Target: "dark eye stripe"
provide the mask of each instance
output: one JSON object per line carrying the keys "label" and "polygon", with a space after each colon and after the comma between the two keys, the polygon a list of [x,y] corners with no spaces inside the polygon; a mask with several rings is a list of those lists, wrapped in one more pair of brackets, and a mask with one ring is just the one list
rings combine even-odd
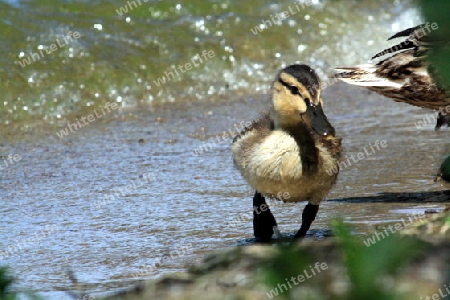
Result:
{"label": "dark eye stripe", "polygon": [[312,106],[310,98],[304,97],[300,92],[297,86],[292,86],[288,84],[280,79],[278,79],[278,82],[282,84],[284,86],[294,95],[298,95],[303,98],[307,106]]}
{"label": "dark eye stripe", "polygon": [[277,81],[279,82],[288,89],[291,93],[291,94],[296,95],[300,95],[303,99],[303,97],[300,92],[298,88],[296,86],[292,86],[288,84],[280,79]]}

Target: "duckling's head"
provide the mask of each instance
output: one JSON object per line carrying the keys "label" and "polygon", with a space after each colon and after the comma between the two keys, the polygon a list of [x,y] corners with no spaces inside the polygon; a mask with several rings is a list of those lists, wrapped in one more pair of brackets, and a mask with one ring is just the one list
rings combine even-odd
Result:
{"label": "duckling's head", "polygon": [[335,132],[334,129],[328,121],[322,109],[322,100],[320,97],[320,81],[315,71],[306,65],[299,65],[295,64],[287,67],[280,71],[273,84],[273,104],[275,112],[275,127],[278,128],[298,126],[299,124],[303,124],[320,136],[334,136]]}

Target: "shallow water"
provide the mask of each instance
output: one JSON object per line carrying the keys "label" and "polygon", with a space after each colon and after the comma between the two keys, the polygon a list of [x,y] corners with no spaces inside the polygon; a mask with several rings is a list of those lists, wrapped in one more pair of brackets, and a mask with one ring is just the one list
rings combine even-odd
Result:
{"label": "shallow water", "polygon": [[[55,291],[73,288],[64,270],[71,267],[88,292],[109,291],[131,284],[137,271],[140,278],[158,276],[163,273],[182,270],[209,251],[252,242],[252,221],[241,214],[250,213],[253,193],[233,167],[228,143],[219,144],[203,154],[195,156],[193,152],[205,142],[205,138],[220,135],[264,107],[265,97],[254,97],[231,101],[227,99],[215,104],[163,105],[153,110],[118,113],[112,120],[82,129],[61,140],[55,136],[28,139],[4,144],[2,153],[19,153],[22,160],[7,168],[1,179],[4,198],[2,209],[3,220],[1,228],[2,249],[28,238],[52,225],[57,227],[38,242],[30,243],[1,262],[12,267],[20,287],[33,288],[57,299],[63,296]],[[356,153],[377,140],[386,140],[388,146],[364,160],[342,170],[337,184],[321,207],[308,238],[320,239],[328,234],[329,222],[335,218],[343,218],[354,225],[356,233],[364,233],[388,222],[398,222],[412,215],[422,214],[426,208],[441,208],[448,202],[448,194],[432,193],[444,189],[432,179],[446,150],[449,131],[433,132],[432,125],[419,131],[412,130],[413,120],[423,117],[423,112],[342,84],[336,84],[323,92],[328,115],[344,140],[346,154]],[[288,204],[274,205],[273,210],[283,234],[292,234],[299,228],[301,212],[306,203]],[[348,112],[340,108],[341,101],[347,101],[352,110],[354,125],[349,124]],[[97,203],[106,195],[114,195],[115,191],[120,194],[104,205]],[[357,109],[357,102],[365,98],[366,106]],[[147,180],[141,177],[145,174],[154,174]],[[126,189],[134,180],[136,187]],[[373,114],[363,113],[369,107]]]}
{"label": "shallow water", "polygon": [[[73,119],[109,101],[114,101],[127,108],[149,105],[155,102],[177,102],[216,99],[220,96],[240,95],[265,92],[279,66],[299,61],[310,64],[324,79],[332,66],[365,63],[373,52],[387,45],[386,38],[396,30],[417,24],[421,21],[417,11],[410,1],[379,1],[375,3],[367,1],[280,1],[276,4],[261,0],[242,3],[233,0],[221,1],[161,1],[151,0],[134,7],[121,0],[103,1],[8,0],[0,3],[0,29],[3,33],[0,78],[0,90],[3,96],[3,105],[0,104],[0,119],[2,124],[11,124],[24,120],[44,120],[51,124],[64,124],[66,118]],[[289,17],[278,22],[277,14],[287,10]],[[192,69],[186,71],[188,63]]]}
{"label": "shallow water", "polygon": [[[384,1],[374,4],[349,1],[319,3],[274,27],[253,36],[249,28],[289,3],[281,1],[278,5],[256,0],[251,7],[234,1],[182,4],[180,11],[176,3],[149,2],[153,13],[143,6],[132,11],[130,22],[113,11],[124,4],[120,1],[87,3],[74,1],[57,2],[31,2],[0,4],[9,36],[7,40],[9,58],[1,57],[6,67],[0,74],[6,104],[0,111],[3,126],[0,144],[1,163],[9,163],[0,176],[2,200],[0,234],[0,254],[10,246],[12,251],[0,263],[10,266],[17,279],[16,289],[31,288],[51,299],[68,298],[63,291],[75,289],[65,272],[70,268],[75,273],[83,290],[92,294],[130,286],[135,280],[183,270],[212,250],[252,243],[252,221],[243,215],[251,213],[253,193],[233,167],[228,138],[213,145],[211,140],[235,129],[235,124],[251,120],[267,107],[268,97],[263,94],[281,65],[298,61],[310,63],[324,77],[331,65],[361,63],[386,44],[383,40],[396,29],[418,24],[418,15],[409,2]],[[342,169],[337,184],[323,203],[308,238],[322,239],[329,234],[329,222],[335,218],[343,218],[354,225],[357,235],[422,213],[429,208],[440,209],[450,202],[446,188],[433,181],[440,163],[449,151],[450,130],[433,131],[434,124],[418,129],[413,125],[431,112],[395,102],[362,89],[336,82],[323,91],[326,113],[343,141],[347,157],[367,150],[371,155]],[[53,32],[74,26],[84,34],[79,40],[80,51],[72,57],[62,49],[25,68],[13,66],[11,60],[15,52],[36,47],[39,38],[54,39]],[[218,57],[158,89],[146,89],[143,82],[151,83],[173,64],[183,63],[202,49],[213,49]],[[283,234],[291,235],[298,229],[304,203],[275,204],[273,211]],[[102,108],[108,100],[122,106],[59,139],[57,133],[69,122],[74,123]],[[27,20],[18,21],[18,15],[36,10]],[[152,52],[151,43],[158,43],[165,51]],[[8,154],[20,154],[19,161],[8,162]],[[212,147],[200,155],[197,150],[208,142]],[[377,140],[388,145],[383,148],[374,146]]]}

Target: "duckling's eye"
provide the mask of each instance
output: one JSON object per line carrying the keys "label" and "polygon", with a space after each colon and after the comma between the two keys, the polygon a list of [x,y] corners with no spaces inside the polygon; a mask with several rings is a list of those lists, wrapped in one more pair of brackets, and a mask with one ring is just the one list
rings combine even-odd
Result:
{"label": "duckling's eye", "polygon": [[296,86],[290,86],[289,89],[292,94],[295,94],[300,95],[299,90]]}

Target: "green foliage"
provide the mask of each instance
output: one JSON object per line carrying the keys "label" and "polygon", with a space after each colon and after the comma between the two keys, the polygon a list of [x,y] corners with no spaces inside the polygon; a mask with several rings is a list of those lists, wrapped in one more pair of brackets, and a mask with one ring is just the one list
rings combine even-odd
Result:
{"label": "green foliage", "polygon": [[18,293],[10,291],[12,283],[13,285],[14,280],[9,274],[9,269],[6,267],[0,267],[0,300],[9,300],[24,299],[39,300],[43,300],[42,298],[36,295],[32,292],[27,291],[23,292],[23,297],[22,295],[19,297]]}
{"label": "green foliage", "polygon": [[0,299],[3,300],[12,300],[16,299],[16,293],[10,292],[9,289],[13,282],[13,279],[9,276],[7,267],[0,267]]}
{"label": "green foliage", "polygon": [[[286,278],[290,279],[293,275],[296,279],[298,275],[308,268],[308,266],[312,260],[306,252],[307,251],[296,249],[291,245],[289,246],[281,246],[280,252],[274,259],[269,262],[266,269],[265,278],[269,286],[277,287],[277,284],[286,284]],[[280,293],[280,297],[285,296],[283,297],[289,298],[290,293],[292,289],[289,289],[281,294]]]}
{"label": "green foliage", "polygon": [[445,159],[445,160],[442,164],[440,168],[440,172],[441,172],[440,176],[445,180],[450,181],[450,156]]}
{"label": "green foliage", "polygon": [[390,299],[404,299],[394,291],[385,289],[382,284],[383,279],[393,281],[397,271],[419,253],[425,247],[419,242],[411,238],[402,237],[397,234],[391,235],[375,243],[368,247],[363,244],[361,240],[352,236],[349,229],[341,222],[333,222],[337,237],[342,246],[341,248],[346,265],[348,275],[352,285],[350,295],[350,299],[363,299],[367,300]]}
{"label": "green foliage", "polygon": [[447,14],[450,10],[450,1],[446,0],[421,0],[419,3],[426,22],[437,23],[439,29],[431,31],[430,35],[433,40],[436,41],[433,46],[433,50],[428,58],[430,63],[436,68],[442,84],[448,87],[450,86],[450,48],[447,44],[450,36],[450,19]]}
{"label": "green foliage", "polygon": [[[349,228],[340,221],[336,221],[333,225],[342,255],[346,272],[342,277],[348,277],[350,282],[350,291],[341,298],[336,297],[332,299],[359,300],[377,300],[381,299],[392,300],[409,299],[407,295],[402,295],[395,290],[395,274],[425,248],[424,243],[408,237],[402,237],[397,234],[393,234],[367,247],[360,238],[353,236]],[[266,283],[271,287],[286,283],[286,278],[295,277],[307,270],[317,261],[308,255],[305,250],[296,248],[292,246],[283,246],[278,254],[270,263],[266,270]],[[290,289],[277,296],[289,299]],[[313,299],[322,299],[320,295]],[[297,287],[301,288],[301,284]]]}
{"label": "green foliage", "polygon": [[[429,62],[436,70],[439,77],[440,84],[450,89],[450,47],[449,43],[450,37],[450,19],[447,14],[450,10],[450,1],[446,0],[419,0],[419,3],[426,22],[434,23],[434,22],[438,24],[438,29],[430,32],[430,34],[433,41],[433,50],[428,58]],[[450,156],[448,156],[441,166],[441,177],[450,182]]]}

